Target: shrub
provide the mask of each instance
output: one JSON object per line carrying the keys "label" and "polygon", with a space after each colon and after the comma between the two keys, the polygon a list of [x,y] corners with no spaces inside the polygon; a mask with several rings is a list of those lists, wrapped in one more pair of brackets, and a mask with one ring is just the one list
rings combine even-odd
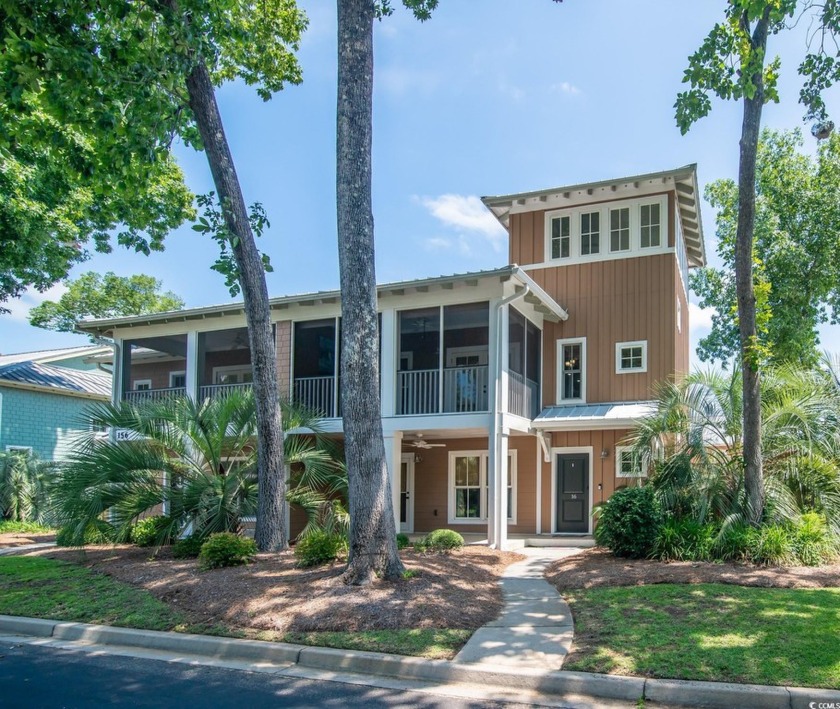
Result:
{"label": "shrub", "polygon": [[604,503],[598,507],[598,523],[595,530],[596,543],[605,546],[618,556],[633,558],[645,558],[651,554],[659,534],[663,519],[661,509],[650,486],[624,488],[617,491]]}
{"label": "shrub", "polygon": [[91,546],[113,544],[116,539],[116,531],[113,526],[102,520],[98,520],[89,524],[82,533],[75,525],[67,525],[58,530],[56,537],[56,545],[66,547]]}
{"label": "shrub", "polygon": [[198,558],[202,546],[208,537],[194,534],[177,541],[172,548],[173,557],[180,559],[189,558]]}
{"label": "shrub", "polygon": [[754,546],[758,531],[745,523],[739,522],[723,527],[713,547],[713,559],[719,561],[747,561],[751,559],[751,550]]}
{"label": "shrub", "polygon": [[779,525],[766,525],[755,530],[750,536],[749,560],[757,564],[780,566],[796,560],[794,549],[794,534],[790,528]]}
{"label": "shrub", "polygon": [[12,533],[19,534],[29,534],[46,533],[51,531],[49,527],[33,522],[24,522],[8,520],[0,520],[0,534]]}
{"label": "shrub", "polygon": [[651,557],[665,561],[680,560],[694,561],[699,560],[709,560],[714,558],[713,547],[716,535],[716,528],[710,524],[703,524],[691,519],[668,518],[662,525],[653,546]]}
{"label": "shrub", "polygon": [[398,533],[396,536],[396,543],[398,550],[402,550],[406,548],[410,545],[410,541],[408,536],[403,533]]}
{"label": "shrub", "polygon": [[341,554],[346,553],[347,547],[347,541],[343,536],[322,531],[317,529],[298,540],[294,548],[294,553],[298,560],[298,567],[305,568],[318,565],[333,561]]}
{"label": "shrub", "polygon": [[166,544],[170,543],[169,529],[171,528],[172,521],[168,516],[156,516],[148,517],[138,521],[132,528],[131,533],[131,542],[140,547],[149,547],[161,544]]}
{"label": "shrub", "polygon": [[445,529],[440,529],[430,532],[423,541],[424,548],[434,551],[446,551],[460,548],[464,546],[465,542],[461,534],[453,530]]}
{"label": "shrub", "polygon": [[795,523],[793,533],[793,544],[794,552],[801,564],[811,566],[815,566],[833,561],[837,556],[837,544],[835,538],[831,535],[824,517],[816,512],[810,512],[802,515],[799,520]]}
{"label": "shrub", "polygon": [[253,539],[246,538],[230,532],[211,534],[203,544],[199,556],[199,567],[204,570],[242,565],[249,563],[253,560],[257,552],[256,544]]}

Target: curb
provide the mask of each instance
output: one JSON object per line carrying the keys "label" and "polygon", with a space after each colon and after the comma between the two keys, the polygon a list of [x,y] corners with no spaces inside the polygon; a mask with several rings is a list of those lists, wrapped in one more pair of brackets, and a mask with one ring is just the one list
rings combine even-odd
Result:
{"label": "curb", "polygon": [[401,679],[440,683],[459,683],[527,690],[558,697],[569,695],[634,702],[641,698],[671,706],[704,707],[711,709],[728,709],[732,707],[754,707],[758,709],[812,709],[819,706],[840,706],[840,690],[817,689],[677,680],[663,680],[558,670],[554,671],[493,665],[475,665],[371,652],[355,651],[180,633],[142,630],[0,615],[0,633],[104,645],[149,649],[218,659],[296,665],[311,669],[372,675]]}

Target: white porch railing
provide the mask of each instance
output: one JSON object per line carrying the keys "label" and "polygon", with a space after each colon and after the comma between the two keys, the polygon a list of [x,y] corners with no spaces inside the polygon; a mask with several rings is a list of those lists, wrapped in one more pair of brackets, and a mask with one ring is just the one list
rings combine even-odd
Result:
{"label": "white porch railing", "polygon": [[397,415],[413,415],[437,413],[467,413],[488,411],[488,366],[482,366],[446,368],[442,370],[443,399],[440,398],[441,370],[435,369],[401,371],[397,373]]}
{"label": "white porch railing", "polygon": [[199,400],[202,401],[209,399],[226,396],[228,394],[235,391],[249,391],[252,387],[252,383],[235,383],[231,384],[226,384],[204,385],[199,388]]}
{"label": "white porch railing", "polygon": [[397,415],[413,415],[435,413],[439,412],[439,369],[429,369],[426,370],[401,371],[397,373]]}
{"label": "white porch railing", "polygon": [[157,401],[184,396],[187,390],[183,387],[171,387],[171,388],[132,390],[124,392],[124,400],[136,403],[146,401]]}
{"label": "white porch railing", "polygon": [[532,419],[538,415],[539,397],[539,383],[526,379],[523,375],[508,370],[508,413]]}
{"label": "white porch railing", "polygon": [[460,367],[444,369],[444,413],[484,412],[488,410],[488,366],[474,366],[472,367]]}
{"label": "white porch railing", "polygon": [[325,417],[331,418],[335,416],[335,384],[336,378],[331,376],[323,376],[321,377],[304,377],[295,379],[293,389],[293,400]]}

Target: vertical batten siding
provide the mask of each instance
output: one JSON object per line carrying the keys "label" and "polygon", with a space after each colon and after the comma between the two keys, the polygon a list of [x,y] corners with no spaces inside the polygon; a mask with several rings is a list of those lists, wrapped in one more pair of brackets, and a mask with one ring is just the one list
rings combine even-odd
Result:
{"label": "vertical batten siding", "polygon": [[281,398],[289,399],[291,392],[292,322],[288,320],[283,321],[278,321],[275,326],[276,338],[277,368],[277,375]]}

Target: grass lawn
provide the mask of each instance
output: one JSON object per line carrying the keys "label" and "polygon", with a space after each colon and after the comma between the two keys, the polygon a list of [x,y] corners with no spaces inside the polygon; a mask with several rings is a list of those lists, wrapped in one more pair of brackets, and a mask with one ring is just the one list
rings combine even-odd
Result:
{"label": "grass lawn", "polygon": [[376,631],[283,633],[261,632],[215,624],[211,626],[191,624],[183,613],[157,599],[149,592],[92,571],[79,565],[42,557],[0,557],[0,614],[41,618],[155,630],[169,630],[235,637],[245,637],[310,645],[421,656],[436,659],[452,658],[474,631],[451,629],[380,630]]}
{"label": "grass lawn", "polygon": [[659,584],[646,586],[612,587],[566,591],[575,619],[575,638],[573,650],[563,669],[654,677],[834,688],[840,688],[840,589],[776,589],[714,584],[681,585]]}
{"label": "grass lawn", "polygon": [[32,522],[24,522],[5,520],[0,520],[0,534],[13,533],[47,533],[53,530],[49,528]]}

